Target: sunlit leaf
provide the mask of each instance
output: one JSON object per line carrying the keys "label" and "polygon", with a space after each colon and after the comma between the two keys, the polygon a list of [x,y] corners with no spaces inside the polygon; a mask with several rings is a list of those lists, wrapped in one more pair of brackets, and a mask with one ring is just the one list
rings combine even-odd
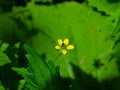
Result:
{"label": "sunlit leaf", "polygon": [[[60,68],[60,72],[63,77],[69,77],[74,78],[74,74],[71,68],[70,62],[74,63],[76,65],[80,65],[81,68],[87,73],[91,73],[91,70],[94,77],[96,74],[95,75],[96,70],[95,69],[93,70],[94,65],[93,64],[95,59],[100,59],[100,61],[104,63],[104,68],[108,65],[110,56],[111,51],[112,53],[112,48],[114,45],[114,40],[108,38],[112,33],[118,21],[118,16],[113,16],[109,17],[101,15],[99,12],[95,12],[92,7],[88,6],[85,4],[81,4],[74,2],[67,2],[65,3],[59,4],[56,6],[53,5],[49,6],[36,6],[33,4],[29,3],[28,8],[30,8],[33,16],[34,20],[33,20],[35,27],[39,29],[39,33],[34,37],[32,39],[32,47],[34,48],[41,54],[45,53],[46,57],[47,57],[52,60],[54,60],[57,55],[59,54],[57,50],[54,48],[57,43],[57,40],[61,38],[61,39],[65,40],[64,39],[68,38],[71,44],[75,46],[75,50],[69,51],[67,55],[61,55],[56,62],[56,63]],[[101,71],[101,69],[97,69],[104,74],[98,74],[101,76],[95,77],[101,80],[105,79],[109,75],[111,75],[111,72],[106,72],[106,70]],[[116,71],[114,75],[118,75],[118,73],[115,65],[114,70],[116,70]],[[112,21],[114,20],[115,22]]]}

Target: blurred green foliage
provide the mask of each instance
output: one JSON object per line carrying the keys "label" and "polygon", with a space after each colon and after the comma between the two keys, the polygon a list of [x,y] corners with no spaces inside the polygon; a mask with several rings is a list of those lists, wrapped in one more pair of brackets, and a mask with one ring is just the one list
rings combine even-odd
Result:
{"label": "blurred green foliage", "polygon": [[[21,0],[1,0],[0,3],[0,83],[0,90],[17,90],[54,90],[58,89],[63,90],[86,90],[90,89],[95,90],[119,90],[120,86],[119,87],[120,81],[120,55],[119,57],[120,50],[120,0],[102,0],[104,1],[98,0]],[[60,55],[57,59],[55,63],[54,61],[59,53],[55,48],[58,39],[64,39],[68,38],[71,44],[75,46],[75,49],[70,51],[65,55]],[[28,44],[29,46],[25,45],[23,44]]]}

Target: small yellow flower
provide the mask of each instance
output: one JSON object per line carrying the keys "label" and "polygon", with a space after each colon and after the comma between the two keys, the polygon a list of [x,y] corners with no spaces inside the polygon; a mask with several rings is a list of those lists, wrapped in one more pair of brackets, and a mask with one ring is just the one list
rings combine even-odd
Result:
{"label": "small yellow flower", "polygon": [[74,49],[74,46],[73,45],[69,45],[69,39],[65,39],[63,42],[61,39],[58,39],[58,45],[55,46],[55,49],[60,50],[63,54],[67,54],[68,50],[70,50]]}

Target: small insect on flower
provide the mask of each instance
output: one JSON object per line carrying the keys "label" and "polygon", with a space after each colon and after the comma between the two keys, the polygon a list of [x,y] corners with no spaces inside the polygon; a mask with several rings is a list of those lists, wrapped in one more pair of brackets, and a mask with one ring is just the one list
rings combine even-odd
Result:
{"label": "small insect on flower", "polygon": [[62,54],[67,54],[68,50],[70,50],[74,49],[74,46],[73,45],[69,45],[69,39],[64,39],[64,41],[63,41],[60,39],[58,39],[58,45],[55,46],[55,49],[60,50],[61,53],[62,51]]}

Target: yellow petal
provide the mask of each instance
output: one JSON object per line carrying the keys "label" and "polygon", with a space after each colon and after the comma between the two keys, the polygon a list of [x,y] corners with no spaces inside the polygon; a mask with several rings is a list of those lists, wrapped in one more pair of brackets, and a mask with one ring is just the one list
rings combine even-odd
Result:
{"label": "yellow petal", "polygon": [[74,49],[74,46],[72,45],[68,45],[67,48],[69,50]]}
{"label": "yellow petal", "polygon": [[67,50],[63,49],[62,52],[63,54],[67,54]]}
{"label": "yellow petal", "polygon": [[58,39],[58,43],[61,47],[63,42],[61,39]]}
{"label": "yellow petal", "polygon": [[55,45],[55,49],[59,49],[57,50],[61,49],[61,47],[57,45],[56,47]]}
{"label": "yellow petal", "polygon": [[64,45],[68,45],[69,43],[69,39],[65,39],[64,41]]}

